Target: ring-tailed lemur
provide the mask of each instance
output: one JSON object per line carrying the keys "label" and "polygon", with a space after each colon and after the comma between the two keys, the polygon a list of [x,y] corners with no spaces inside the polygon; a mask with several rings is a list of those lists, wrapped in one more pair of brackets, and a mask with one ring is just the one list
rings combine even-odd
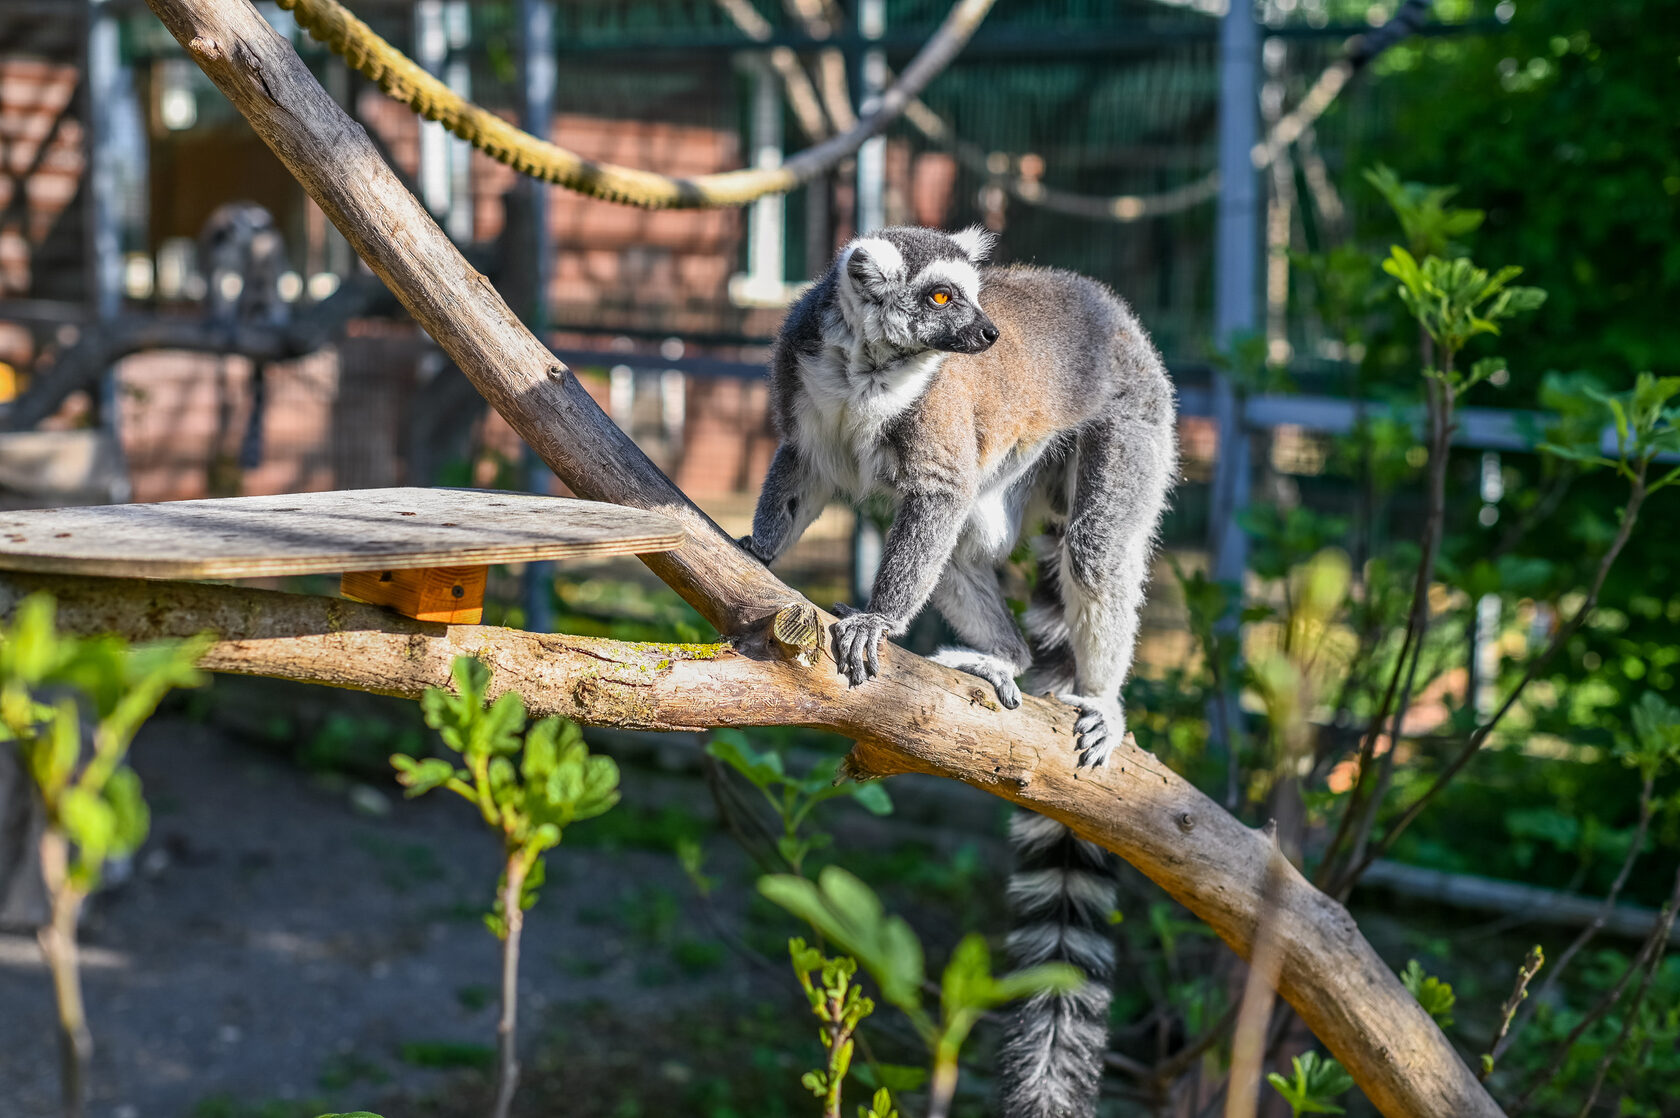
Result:
{"label": "ring-tailed lemur", "polygon": [[[1076,706],[1079,764],[1101,765],[1125,733],[1119,690],[1131,663],[1154,537],[1176,466],[1174,393],[1158,354],[1127,307],[1107,287],[1074,273],[1031,267],[979,268],[991,244],[986,232],[893,228],[853,241],[788,314],[770,360],[774,416],[781,438],[743,546],[767,564],[783,554],[835,495],[857,500],[885,492],[897,506],[867,610],[849,612],[831,629],[836,661],[855,687],[876,673],[881,639],[902,633],[930,597],[968,647],[942,650],[934,659],[989,681],[1006,708],[1021,702],[1015,676],[1033,666],[1032,684]],[[1107,919],[1114,902],[1113,864],[1106,853],[1047,818],[1023,813],[1011,828],[1019,862],[1009,890],[1018,918],[1009,946],[1017,966],[1064,959],[1086,970],[1092,980],[1074,994],[1030,1000],[1015,1016],[1005,1040],[1000,1071],[1005,1118],[1073,1118],[1093,1113],[1103,1053],[1113,954]],[[1038,580],[1022,640],[996,574],[1023,531],[1041,527]]]}

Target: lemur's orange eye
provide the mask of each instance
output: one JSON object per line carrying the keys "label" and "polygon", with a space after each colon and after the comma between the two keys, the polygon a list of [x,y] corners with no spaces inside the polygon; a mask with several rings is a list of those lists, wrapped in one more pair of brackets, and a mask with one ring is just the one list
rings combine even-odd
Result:
{"label": "lemur's orange eye", "polygon": [[930,294],[930,298],[933,303],[938,306],[945,306],[950,302],[951,296],[949,292],[943,289],[937,289]]}

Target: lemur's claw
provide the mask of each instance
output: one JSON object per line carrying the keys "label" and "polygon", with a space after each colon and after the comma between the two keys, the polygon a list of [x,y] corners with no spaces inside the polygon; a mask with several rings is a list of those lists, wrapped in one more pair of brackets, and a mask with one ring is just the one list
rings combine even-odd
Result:
{"label": "lemur's claw", "polygon": [[1074,731],[1077,737],[1078,768],[1095,768],[1104,766],[1115,748],[1125,735],[1124,715],[1118,700],[1072,694],[1058,694],[1058,699],[1079,709],[1080,713],[1074,724]]}
{"label": "lemur's claw", "polygon": [[843,615],[831,628],[834,658],[838,669],[848,680],[850,686],[859,686],[879,673],[879,646],[892,625],[888,619],[879,615],[837,606],[835,610]]}

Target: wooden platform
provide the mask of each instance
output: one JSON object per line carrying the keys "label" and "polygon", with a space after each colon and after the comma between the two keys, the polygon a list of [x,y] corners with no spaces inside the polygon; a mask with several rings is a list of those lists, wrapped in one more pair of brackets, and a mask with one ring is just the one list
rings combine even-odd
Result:
{"label": "wooden platform", "polygon": [[496,491],[400,488],[156,503],[0,512],[0,569],[129,578],[168,579],[246,578],[313,573],[483,567],[498,563],[659,552],[680,547],[685,535],[675,522],[655,514],[610,504]]}

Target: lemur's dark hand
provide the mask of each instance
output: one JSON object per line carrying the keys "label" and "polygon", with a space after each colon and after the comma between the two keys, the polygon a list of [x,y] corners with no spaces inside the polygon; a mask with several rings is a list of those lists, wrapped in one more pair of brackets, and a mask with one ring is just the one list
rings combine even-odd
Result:
{"label": "lemur's dark hand", "polygon": [[771,562],[754,546],[753,536],[750,534],[737,539],[737,544],[750,555],[768,567]]}
{"label": "lemur's dark hand", "polygon": [[855,687],[876,676],[879,670],[879,648],[883,639],[895,626],[893,621],[883,615],[860,611],[838,604],[834,611],[843,615],[831,628],[834,655],[839,671],[847,677],[850,686]]}

